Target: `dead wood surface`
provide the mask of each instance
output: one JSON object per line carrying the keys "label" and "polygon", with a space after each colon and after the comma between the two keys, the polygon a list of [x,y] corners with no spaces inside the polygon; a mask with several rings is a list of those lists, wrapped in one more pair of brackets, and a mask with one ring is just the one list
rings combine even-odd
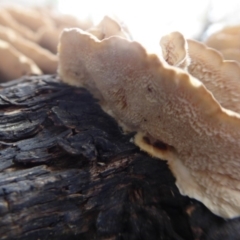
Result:
{"label": "dead wood surface", "polygon": [[132,134],[124,135],[115,121],[105,113],[101,109],[97,103],[86,90],[68,86],[59,82],[56,76],[43,76],[39,77],[27,77],[0,85],[0,239],[42,239],[103,239],[136,240],[141,239],[188,240],[215,240],[240,239],[240,222],[238,218],[227,221],[211,214],[202,204],[181,195],[174,183],[174,178],[168,168],[166,162],[155,159],[142,152],[130,142]]}

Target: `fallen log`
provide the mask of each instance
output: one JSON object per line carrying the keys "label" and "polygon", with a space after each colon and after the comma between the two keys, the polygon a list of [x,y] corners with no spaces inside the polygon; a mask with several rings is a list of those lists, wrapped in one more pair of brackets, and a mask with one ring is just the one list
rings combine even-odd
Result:
{"label": "fallen log", "polygon": [[172,239],[176,240],[187,239],[205,239],[209,240],[224,239],[240,239],[240,218],[232,219],[227,221],[214,215],[199,202],[181,195],[175,185],[175,180],[168,168],[166,162],[155,159],[142,152],[130,141],[133,134],[124,135],[115,120],[102,111],[96,100],[84,89],[71,87],[59,82],[58,76],[46,75],[38,77],[26,77],[0,85],[0,239],[111,239],[151,239]]}

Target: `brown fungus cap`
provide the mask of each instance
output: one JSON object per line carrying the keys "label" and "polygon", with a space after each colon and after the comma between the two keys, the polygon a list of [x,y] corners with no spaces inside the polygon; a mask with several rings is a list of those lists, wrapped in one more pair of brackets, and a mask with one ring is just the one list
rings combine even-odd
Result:
{"label": "brown fungus cap", "polygon": [[37,43],[42,47],[47,49],[53,53],[54,54],[58,53],[57,52],[57,47],[61,33],[62,33],[63,29],[59,28],[55,28],[50,26],[51,27],[46,26],[39,29],[38,34]]}
{"label": "brown fungus cap", "polygon": [[239,24],[237,25],[233,25],[227,26],[220,30],[219,32],[227,34],[239,34],[240,32],[240,26]]}
{"label": "brown fungus cap", "polygon": [[188,67],[190,60],[188,56],[188,48],[187,43],[184,37],[181,33],[177,32],[173,32],[169,34],[162,37],[160,41],[160,45],[162,50],[163,57],[164,59],[169,65],[179,67],[183,69],[185,69]]}
{"label": "brown fungus cap", "polygon": [[[176,184],[182,194],[197,199],[202,202],[214,213],[226,218],[232,218],[240,215],[240,187],[239,183],[240,177],[239,173],[240,165],[240,115],[232,111],[222,108],[212,95],[200,81],[178,68],[171,67],[164,63],[155,54],[148,54],[144,48],[138,43],[117,37],[112,37],[101,41],[80,30],[72,29],[63,32],[60,40],[59,53],[59,73],[64,81],[72,84],[84,86],[94,93],[97,91],[108,103],[116,118],[126,124],[129,128],[138,132],[136,143],[143,149],[155,156],[167,160],[170,168],[176,178]],[[150,147],[155,149],[157,153],[149,150]]]}
{"label": "brown fungus cap", "polygon": [[121,26],[117,21],[112,18],[108,16],[105,16],[100,23],[96,26],[89,29],[88,28],[88,32],[92,34],[100,40],[111,37],[112,36],[117,36],[129,39],[130,37],[128,34]]}
{"label": "brown fungus cap", "polygon": [[207,44],[208,46],[221,51],[223,49],[229,48],[233,48],[240,49],[240,33],[237,35],[233,35],[222,33],[218,33],[216,37],[215,35],[210,36],[206,42],[206,46]]}
{"label": "brown fungus cap", "polygon": [[231,48],[240,49],[240,25],[236,25],[234,26],[230,26],[226,27],[221,30],[216,32],[211,35],[206,39],[205,44],[210,47],[214,48],[218,50],[222,50],[224,49]]}
{"label": "brown fungus cap", "polygon": [[240,63],[240,49],[228,48],[226,49],[221,50],[221,52],[225,60],[234,60]]}
{"label": "brown fungus cap", "polygon": [[38,74],[42,74],[41,70],[38,67],[32,60],[28,58],[20,52],[18,51],[8,43],[4,41],[0,40],[0,59],[4,59],[4,61],[1,61],[0,68],[0,75],[3,81],[4,80],[10,80],[18,78],[25,75]]}
{"label": "brown fungus cap", "polygon": [[34,41],[36,41],[37,38],[35,33],[31,30],[25,26],[21,24],[11,16],[9,12],[6,9],[2,8],[0,10],[0,25],[10,28],[18,33],[22,36],[29,40]]}
{"label": "brown fungus cap", "polygon": [[51,74],[56,73],[57,68],[58,60],[57,56],[52,54],[52,53],[41,47],[35,43],[23,38],[21,36],[11,29],[0,25],[0,39],[5,41],[9,43],[16,49],[23,54],[34,61],[42,71],[43,73],[47,74]]}
{"label": "brown fungus cap", "polygon": [[17,22],[27,27],[33,31],[35,32],[36,31],[42,27],[45,26],[53,26],[54,24],[52,20],[49,17],[45,16],[43,17],[41,13],[38,11],[32,8],[28,8],[22,7],[16,5],[12,5],[8,7],[6,7],[6,9]]}
{"label": "brown fungus cap", "polygon": [[232,61],[224,60],[221,54],[217,51],[211,48],[208,48],[205,44],[192,40],[187,40],[189,48],[189,54],[191,62],[188,68],[189,73],[204,83],[208,90],[212,92],[214,96],[221,105],[226,108],[234,111],[240,113],[240,86],[239,82],[240,76],[240,66],[238,62]]}
{"label": "brown fungus cap", "polygon": [[[240,76],[240,66],[237,62],[233,61],[228,61],[224,60],[220,52],[208,47],[204,44],[197,41],[191,40],[185,40],[182,34],[177,32],[174,32],[161,38],[160,43],[165,61],[167,61],[169,65],[176,66],[184,69],[188,72],[199,80],[205,85],[207,89],[211,91],[213,95],[216,99],[222,106],[226,108],[234,111],[240,113],[240,105],[238,104],[240,101],[240,86],[239,82]],[[185,58],[185,63],[184,68],[179,63],[183,63]]]}
{"label": "brown fungus cap", "polygon": [[[86,68],[81,55],[78,55],[80,48],[82,53],[83,51],[84,56],[91,52],[92,50],[91,46],[86,46],[86,49],[81,49],[81,42],[79,38],[81,30],[73,28],[74,29],[65,29],[61,36],[59,45],[58,46],[58,54],[60,61],[59,60],[58,71],[59,75],[62,77],[63,81],[71,85],[81,87],[85,87],[90,90],[93,95],[100,100],[103,100],[101,94],[97,88],[96,89],[95,83],[92,78],[91,74]],[[93,38],[96,40],[92,42],[94,43],[99,40],[91,34],[85,34],[86,38],[89,39]]]}

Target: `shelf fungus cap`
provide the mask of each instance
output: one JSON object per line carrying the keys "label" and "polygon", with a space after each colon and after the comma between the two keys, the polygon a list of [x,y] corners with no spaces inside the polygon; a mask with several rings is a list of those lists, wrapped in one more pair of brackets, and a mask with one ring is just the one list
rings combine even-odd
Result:
{"label": "shelf fungus cap", "polygon": [[205,42],[206,45],[215,49],[220,50],[228,48],[233,48],[240,49],[240,29],[239,32],[236,34],[231,34],[223,32],[218,32],[211,35]]}
{"label": "shelf fungus cap", "polygon": [[41,47],[35,43],[28,40],[20,36],[18,33],[11,29],[0,25],[0,39],[7,42],[11,45],[17,50],[33,61],[34,61],[44,74],[51,74],[56,73],[58,60],[56,55],[53,54],[49,51]]}
{"label": "shelf fungus cap", "polygon": [[226,108],[234,111],[240,113],[240,86],[239,82],[240,76],[240,65],[237,61],[224,60],[222,54],[216,50],[208,47],[204,44],[193,40],[187,40],[189,48],[189,55],[191,62],[188,68],[189,73],[204,83],[208,90],[212,92],[214,96],[221,105]]}
{"label": "shelf fungus cap", "polygon": [[181,193],[198,200],[204,204],[214,213],[225,218],[232,218],[240,215],[240,177],[239,173],[240,167],[240,115],[232,111],[223,108],[201,82],[186,72],[178,68],[169,66],[160,60],[156,54],[148,54],[140,44],[123,38],[113,37],[100,41],[87,33],[76,29],[71,29],[63,32],[60,40],[59,55],[59,73],[65,83],[71,79],[71,83],[77,85],[83,85],[95,94],[96,89],[108,103],[115,117],[131,129],[138,132],[134,142],[140,147],[154,156],[167,161],[171,170],[176,178],[176,183]]}
{"label": "shelf fungus cap", "polygon": [[0,76],[1,80],[6,81],[11,80],[22,77],[22,76],[27,75],[35,74],[38,75],[42,74],[41,70],[38,67],[33,61],[18,51],[7,42],[0,40],[0,59],[4,59],[5,60],[1,62],[0,67]]}
{"label": "shelf fungus cap", "polygon": [[54,24],[50,17],[46,16],[46,14],[43,18],[43,15],[35,9],[33,8],[28,8],[17,5],[13,5],[6,7],[6,9],[15,20],[35,32],[36,31],[43,26],[54,26]]}
{"label": "shelf fungus cap", "polygon": [[[76,54],[82,52],[83,55],[86,56],[91,53],[92,47],[87,45],[85,49],[82,49],[82,45],[81,40],[78,36],[82,36],[86,38],[86,40],[90,39],[94,39],[94,43],[99,40],[94,36],[86,32],[82,35],[79,35],[85,31],[75,28],[66,29],[62,32],[58,46],[58,56],[61,60],[58,64],[58,68],[57,73],[61,76],[63,81],[68,84],[80,87],[85,87],[90,90],[93,95],[100,100],[103,99],[99,90],[98,90],[91,74],[86,67],[86,65],[83,61],[81,54]],[[91,60],[89,57],[89,64],[91,64]]]}
{"label": "shelf fungus cap", "polygon": [[188,56],[188,46],[186,41],[183,35],[179,32],[173,32],[169,34],[162,37],[160,41],[160,45],[162,50],[163,57],[164,59],[169,65],[179,67],[183,69],[186,69],[189,64],[190,60]]}
{"label": "shelf fungus cap", "polygon": [[[240,86],[239,82],[240,76],[240,67],[239,63],[232,61],[228,61],[224,60],[220,52],[214,49],[208,47],[204,44],[194,40],[186,40],[182,34],[178,32],[174,32],[162,37],[160,43],[163,53],[164,58],[168,63],[169,65],[176,66],[182,68],[187,71],[193,76],[199,80],[205,85],[207,89],[211,91],[213,95],[216,99],[222,106],[226,108],[234,111],[240,113]],[[181,64],[185,62],[184,66]]]}
{"label": "shelf fungus cap", "polygon": [[25,26],[21,24],[15,19],[14,19],[8,11],[4,8],[0,8],[0,25],[11,28],[12,29],[17,32],[21,35],[27,39],[31,41],[36,41],[36,34],[31,30]]}
{"label": "shelf fungus cap", "polygon": [[226,49],[221,50],[221,52],[225,60],[234,60],[240,63],[240,49],[228,48]]}
{"label": "shelf fungus cap", "polygon": [[117,36],[125,38],[129,38],[128,34],[117,21],[112,18],[108,16],[105,16],[98,25],[89,29],[88,32],[92,34],[100,40],[111,37],[112,36]]}

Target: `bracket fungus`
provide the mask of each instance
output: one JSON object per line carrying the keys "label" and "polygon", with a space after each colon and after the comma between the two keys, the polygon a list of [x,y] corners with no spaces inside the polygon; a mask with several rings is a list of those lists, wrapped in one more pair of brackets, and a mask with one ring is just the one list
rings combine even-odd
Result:
{"label": "bracket fungus", "polygon": [[44,26],[47,26],[52,25],[53,27],[53,23],[51,19],[46,16],[43,17],[40,12],[35,9],[31,8],[21,7],[16,5],[16,6],[11,5],[11,6],[6,7],[6,10],[10,13],[13,18],[17,20],[19,23],[27,27],[33,31],[35,32],[36,31],[40,28]]}
{"label": "bracket fungus", "polygon": [[235,25],[237,26],[230,26],[226,27],[221,30],[216,32],[211,35],[206,39],[205,44],[209,46],[218,50],[226,49],[229,48],[233,48],[240,49],[240,25]]}
{"label": "bracket fungus", "polygon": [[130,39],[130,36],[122,27],[117,21],[107,16],[106,15],[98,25],[91,28],[86,31],[97,37],[100,40],[111,37],[111,36],[115,36],[124,37],[122,38]]}
{"label": "bracket fungus", "polygon": [[42,71],[42,72],[46,74],[55,73],[57,69],[58,60],[57,56],[46,50],[35,43],[23,38],[13,30],[6,27],[4,27],[0,25],[0,39],[7,42],[13,46],[13,47],[26,56],[34,61]]}
{"label": "bracket fungus", "polygon": [[191,62],[188,68],[189,73],[203,82],[208,89],[212,92],[214,96],[223,107],[234,111],[240,113],[240,86],[239,82],[240,76],[240,65],[236,61],[224,60],[221,54],[217,51],[215,49],[209,48],[204,44],[193,40],[187,40],[189,49],[189,55],[191,59]]}
{"label": "bracket fungus", "polygon": [[47,49],[53,53],[54,54],[58,53],[57,52],[57,47],[59,40],[60,35],[63,30],[63,29],[54,28],[50,26],[45,26],[47,27],[42,27],[38,32],[38,38],[37,43],[42,47]]}
{"label": "bracket fungus", "polygon": [[230,26],[226,27],[219,31],[214,33],[207,38],[205,42],[206,45],[215,49],[216,49],[222,53],[224,57],[224,59],[231,60],[235,60],[239,62],[240,62],[240,25],[236,25],[234,26]]}
{"label": "bracket fungus", "polygon": [[[47,7],[39,8],[30,7],[24,8],[17,5],[9,5],[0,7],[0,40],[4,41],[4,45],[2,41],[0,49],[1,53],[7,54],[3,59],[13,59],[14,64],[5,65],[5,63],[1,63],[6,67],[0,71],[2,75],[1,81],[8,81],[20,77],[25,74],[52,74],[56,73],[58,64],[57,47],[60,35],[64,27],[70,25],[78,27],[83,27],[87,28],[92,25],[90,21],[81,21],[76,18],[64,15],[48,8]],[[18,70],[14,68],[15,64],[18,66]],[[24,62],[22,67],[21,64],[22,60]]]}
{"label": "bracket fungus", "polygon": [[[169,52],[168,55],[173,56],[178,56],[179,60],[177,61],[182,61],[185,59],[189,60],[185,66],[187,66],[187,70],[191,75],[195,77],[199,80],[212,92],[214,96],[217,100],[223,107],[234,111],[240,113],[240,86],[239,82],[240,76],[240,66],[237,62],[233,61],[224,60],[222,56],[219,52],[214,49],[208,47],[204,44],[194,40],[185,40],[182,34],[177,32],[172,33],[163,37],[160,43],[162,50],[165,61],[171,65],[181,67],[173,61],[168,61],[167,57],[164,54],[166,52],[165,48]],[[174,47],[168,47],[172,42],[175,43]]]}
{"label": "bracket fungus", "polygon": [[[0,68],[0,78],[7,80],[16,79],[14,78],[19,78],[24,75],[37,74],[41,74],[42,72],[34,62],[18,51],[8,43],[4,41],[0,40],[0,59],[4,59],[4,61],[1,61]],[[11,71],[8,70],[11,69]]]}
{"label": "bracket fungus", "polygon": [[17,22],[19,21],[15,20],[5,8],[1,8],[0,11],[0,25],[11,28],[12,29],[27,39],[32,41],[36,41],[37,37],[35,33],[27,27]]}
{"label": "bracket fungus", "polygon": [[188,48],[187,43],[184,37],[181,33],[177,32],[173,32],[167,35],[166,35],[161,38],[160,43],[162,50],[163,57],[164,59],[169,65],[178,67],[184,69],[188,67],[190,60],[188,56]]}
{"label": "bracket fungus", "polygon": [[240,49],[228,48],[226,49],[221,50],[222,56],[223,54],[224,59],[229,60],[234,60],[240,63]]}
{"label": "bracket fungus", "polygon": [[181,193],[201,201],[214,213],[225,218],[232,218],[240,215],[240,187],[239,183],[240,177],[239,173],[240,161],[240,114],[222,107],[207,88],[200,81],[181,69],[170,66],[163,61],[155,54],[148,54],[140,44],[120,37],[111,37],[101,41],[87,33],[77,29],[68,29],[62,33],[59,45],[59,74],[64,82],[88,88],[94,95],[104,99],[113,113],[115,118],[125,124],[129,130],[138,131],[135,142],[138,146],[152,155],[167,161],[171,170],[176,178],[176,183]]}

